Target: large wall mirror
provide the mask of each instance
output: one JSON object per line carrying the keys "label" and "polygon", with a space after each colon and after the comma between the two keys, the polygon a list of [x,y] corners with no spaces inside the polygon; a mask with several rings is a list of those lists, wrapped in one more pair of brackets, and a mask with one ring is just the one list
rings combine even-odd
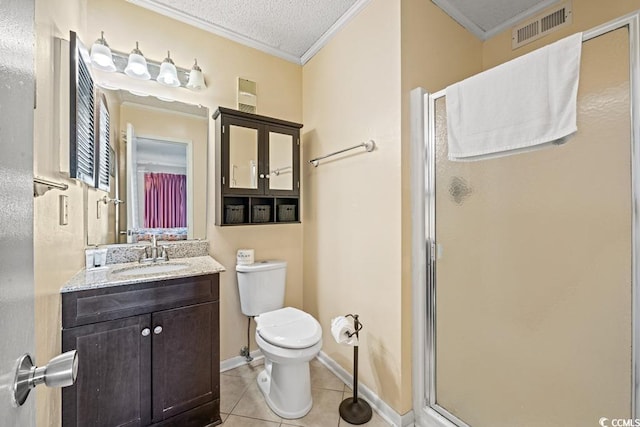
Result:
{"label": "large wall mirror", "polygon": [[[124,90],[103,90],[109,106],[112,126],[112,148],[115,155],[113,184],[109,193],[97,192],[93,198],[89,195],[88,209],[87,244],[134,243],[150,239],[153,234],[160,240],[206,239],[207,152],[208,148],[208,108],[177,102],[164,101],[152,96],[139,96]],[[102,210],[102,219],[97,218]]]}

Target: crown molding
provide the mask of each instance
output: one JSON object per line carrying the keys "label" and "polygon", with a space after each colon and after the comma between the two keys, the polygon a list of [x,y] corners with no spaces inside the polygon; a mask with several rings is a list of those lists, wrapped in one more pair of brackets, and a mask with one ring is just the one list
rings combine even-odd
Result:
{"label": "crown molding", "polygon": [[244,45],[297,64],[301,66],[301,58],[283,51],[251,38],[217,25],[202,21],[195,17],[171,7],[156,3],[150,0],[127,0],[128,2],[182,22],[203,30]]}
{"label": "crown molding", "polygon": [[357,0],[322,36],[300,57],[300,62],[303,66],[316,54],[352,19],[371,1],[369,0]]}

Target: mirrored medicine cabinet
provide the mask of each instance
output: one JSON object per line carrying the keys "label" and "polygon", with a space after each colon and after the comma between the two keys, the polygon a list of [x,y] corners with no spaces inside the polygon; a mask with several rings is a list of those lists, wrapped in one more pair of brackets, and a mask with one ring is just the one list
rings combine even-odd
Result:
{"label": "mirrored medicine cabinet", "polygon": [[226,108],[219,107],[212,117],[216,120],[216,152],[217,172],[216,193],[217,197],[216,224],[224,226],[233,225],[266,224],[300,222],[299,202],[300,186],[300,124]]}

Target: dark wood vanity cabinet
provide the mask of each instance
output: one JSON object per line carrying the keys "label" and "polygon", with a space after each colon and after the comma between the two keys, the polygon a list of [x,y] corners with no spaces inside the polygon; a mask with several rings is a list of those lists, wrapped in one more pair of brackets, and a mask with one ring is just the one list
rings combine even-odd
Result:
{"label": "dark wood vanity cabinet", "polygon": [[227,108],[219,107],[212,116],[216,121],[216,198],[217,202],[216,225],[238,225],[300,222],[300,129],[303,125],[270,117],[247,113]]}
{"label": "dark wood vanity cabinet", "polygon": [[63,293],[63,351],[77,349],[79,362],[78,378],[75,385],[62,390],[62,425],[102,427],[127,426],[184,426],[201,427],[220,423],[219,406],[219,329],[218,274]]}

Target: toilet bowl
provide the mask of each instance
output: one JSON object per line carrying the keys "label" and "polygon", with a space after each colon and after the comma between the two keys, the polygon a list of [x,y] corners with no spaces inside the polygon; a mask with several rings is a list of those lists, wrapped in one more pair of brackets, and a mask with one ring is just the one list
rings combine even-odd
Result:
{"label": "toilet bowl", "polygon": [[318,321],[309,314],[299,309],[284,306],[286,270],[286,261],[271,260],[236,266],[241,312],[247,316],[254,317],[256,324],[256,342],[265,358],[265,370],[258,375],[258,384],[270,408],[280,417],[290,419],[303,417],[310,411],[312,404],[309,363],[320,351],[322,344],[322,329]]}
{"label": "toilet bowl", "polygon": [[322,346],[322,330],[320,324],[312,316],[305,312],[291,307],[279,309],[264,313],[256,317],[256,342],[265,358],[265,369],[259,374],[257,379],[259,387],[269,407],[278,415],[283,418],[291,419],[303,417],[310,411],[312,404],[309,365],[309,361],[317,356]]}

